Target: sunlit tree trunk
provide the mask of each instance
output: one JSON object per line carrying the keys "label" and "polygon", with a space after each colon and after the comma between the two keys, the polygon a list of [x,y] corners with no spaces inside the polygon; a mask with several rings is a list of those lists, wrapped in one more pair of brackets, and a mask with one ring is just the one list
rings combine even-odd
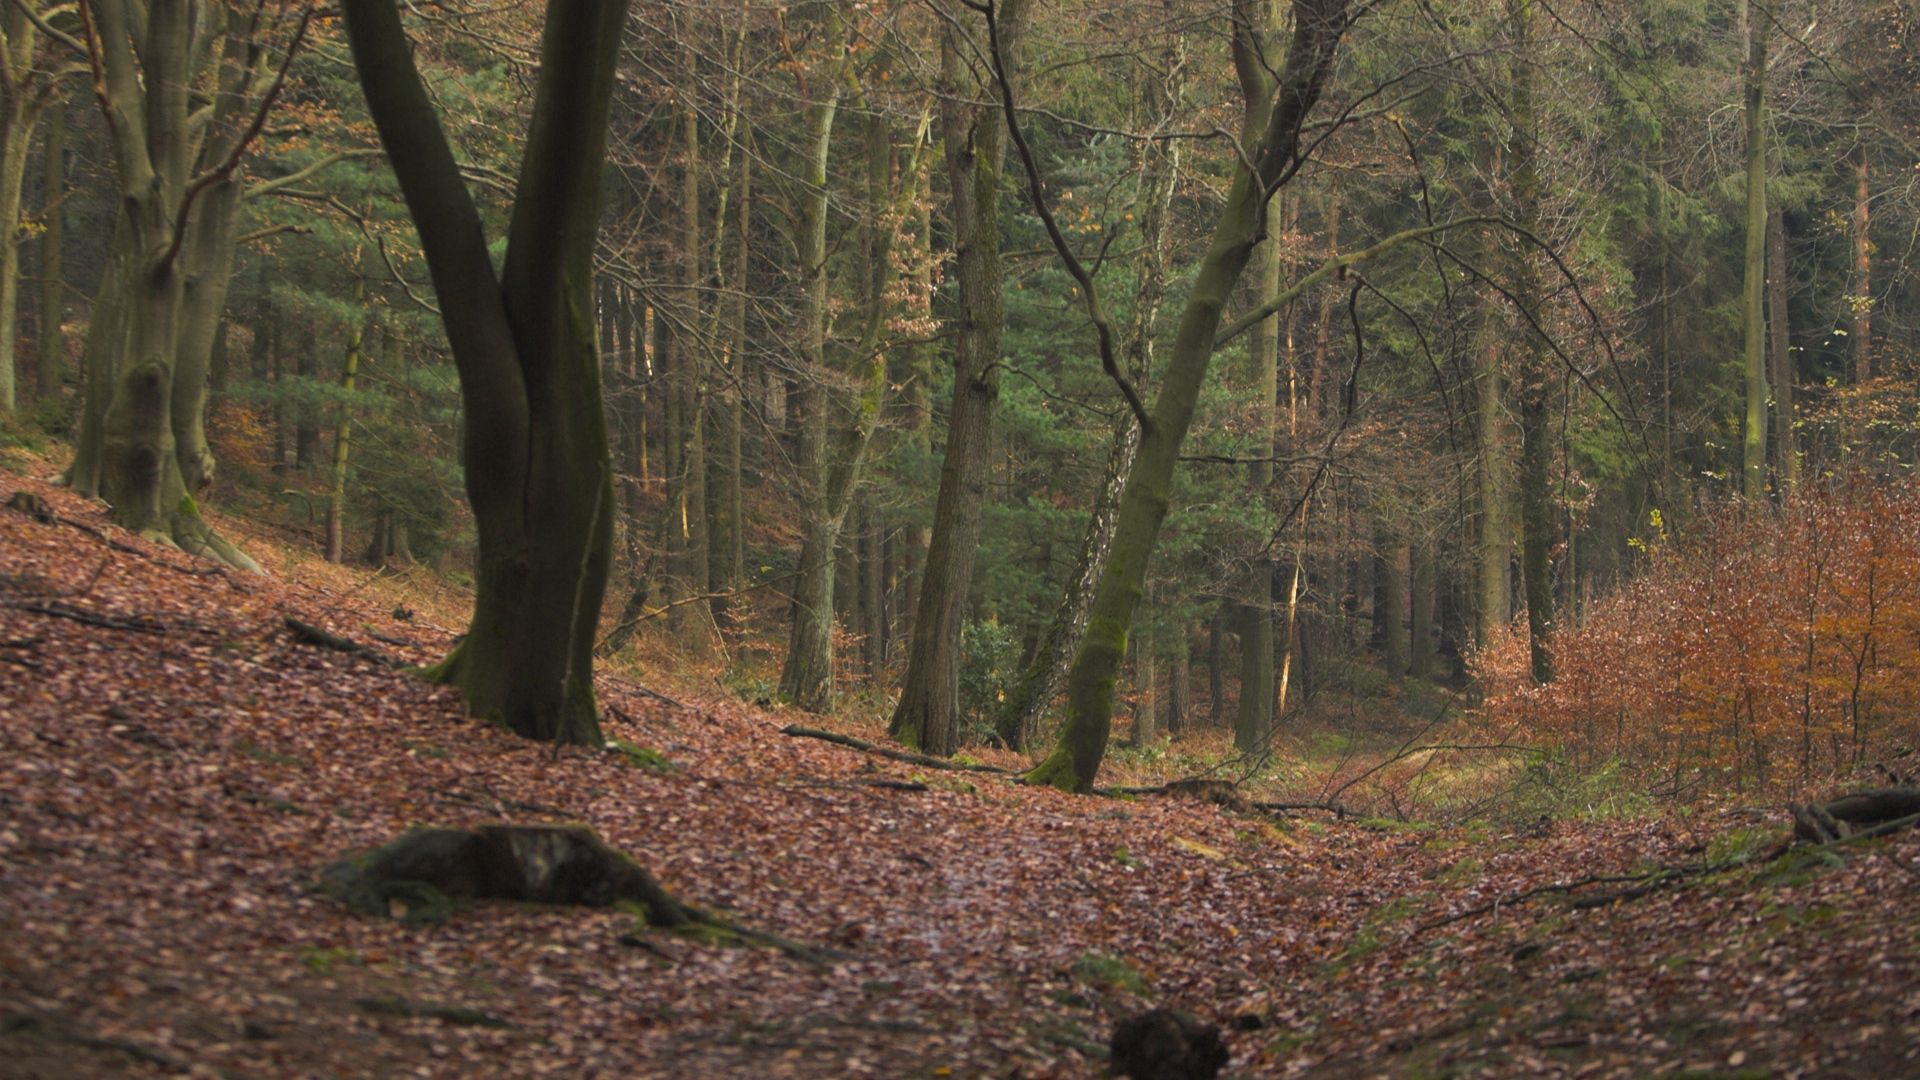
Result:
{"label": "sunlit tree trunk", "polygon": [[1853,278],[1849,303],[1853,316],[1852,343],[1854,380],[1857,384],[1872,377],[1872,253],[1870,203],[1870,162],[1865,144],[1856,147],[1853,167],[1855,186],[1851,226]]}

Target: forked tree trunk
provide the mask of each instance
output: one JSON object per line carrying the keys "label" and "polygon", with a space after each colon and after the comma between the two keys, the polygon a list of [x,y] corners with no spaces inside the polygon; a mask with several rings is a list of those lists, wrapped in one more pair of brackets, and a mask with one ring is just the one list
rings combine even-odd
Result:
{"label": "forked tree trunk", "polygon": [[393,0],[345,0],[348,36],[372,114],[419,232],[459,373],[465,417],[462,456],[479,539],[474,612],[467,636],[430,674],[461,689],[470,711],[535,739],[595,745],[601,743],[592,682],[593,646],[609,568],[614,497],[592,316],[592,254],[599,213],[608,108],[627,6],[624,0],[555,4],[546,12],[537,85],[501,274],[495,275],[482,223],[418,74]]}

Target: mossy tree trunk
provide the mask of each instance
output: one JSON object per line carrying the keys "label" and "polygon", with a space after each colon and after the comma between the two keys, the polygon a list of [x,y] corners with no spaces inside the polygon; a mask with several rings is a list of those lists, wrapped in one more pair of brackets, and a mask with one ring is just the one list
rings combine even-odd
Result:
{"label": "mossy tree trunk", "polygon": [[626,0],[576,0],[550,6],[543,29],[539,73],[501,272],[495,274],[481,220],[419,75],[394,0],[346,0],[347,32],[368,104],[420,236],[458,370],[465,418],[462,457],[479,539],[474,612],[466,638],[431,674],[463,691],[470,712],[496,720],[529,738],[592,745],[601,743],[592,683],[593,645],[609,569],[614,498],[593,321],[592,256],[598,222],[609,102],[627,8]]}
{"label": "mossy tree trunk", "polygon": [[1237,8],[1234,56],[1244,87],[1268,97],[1272,104],[1235,175],[1182,314],[1161,386],[1122,496],[1114,545],[1090,614],[1086,636],[1068,676],[1066,716],[1055,751],[1028,776],[1030,781],[1083,792],[1092,788],[1110,736],[1115,675],[1125,652],[1129,627],[1168,505],[1172,476],[1208,370],[1223,312],[1254,248],[1266,232],[1266,206],[1271,196],[1294,176],[1300,164],[1301,131],[1331,74],[1349,19],[1347,0],[1294,0],[1294,33],[1277,78],[1266,82],[1267,60],[1246,28],[1256,25],[1243,4]]}
{"label": "mossy tree trunk", "polygon": [[304,40],[311,13],[303,14],[285,48],[263,48],[239,9],[204,9],[183,0],[85,0],[80,9],[99,64],[96,91],[106,124],[123,213],[118,221],[117,266],[108,271],[95,312],[111,315],[102,334],[88,337],[88,390],[76,460],[67,480],[78,490],[103,494],[122,526],[242,568],[257,569],[251,560],[211,531],[199,514],[196,499],[212,479],[213,463],[204,428],[207,376],[232,268],[235,220],[241,199],[302,180],[356,152],[332,155],[289,175],[243,190],[235,175],[283,85],[285,66]]}
{"label": "mossy tree trunk", "polygon": [[[997,723],[997,734],[1010,746],[1022,750],[1039,729],[1041,717],[1062,684],[1080,643],[1097,586],[1110,553],[1121,493],[1139,446],[1139,426],[1131,411],[1122,411],[1113,427],[1100,483],[1095,490],[1089,520],[1065,590]],[[1139,384],[1151,374],[1154,340],[1165,292],[1167,271],[1167,227],[1181,152],[1179,141],[1150,141],[1140,145],[1135,166],[1138,189],[1141,257],[1133,303],[1133,317],[1124,346],[1129,377]],[[1184,106],[1185,70],[1183,45],[1178,40],[1162,52],[1157,72],[1144,65],[1139,100],[1143,127],[1163,126]]]}

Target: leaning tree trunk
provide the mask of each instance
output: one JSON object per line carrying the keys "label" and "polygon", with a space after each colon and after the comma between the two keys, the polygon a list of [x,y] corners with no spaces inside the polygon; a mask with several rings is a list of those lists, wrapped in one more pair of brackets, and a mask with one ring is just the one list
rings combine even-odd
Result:
{"label": "leaning tree trunk", "polygon": [[393,0],[345,0],[348,36],[371,112],[419,232],[459,374],[465,418],[462,455],[479,541],[474,612],[466,638],[429,674],[462,690],[469,710],[531,738],[594,745],[601,743],[592,682],[593,646],[609,569],[614,498],[592,314],[592,256],[598,221],[608,110],[627,3],[559,3],[547,9],[537,83],[501,272],[496,277],[481,220],[418,73]]}
{"label": "leaning tree trunk", "polygon": [[[1113,550],[1090,615],[1086,636],[1068,676],[1066,717],[1054,752],[1029,775],[1029,781],[1082,792],[1091,790],[1110,735],[1115,677],[1125,653],[1129,627],[1169,502],[1171,484],[1181,445],[1194,416],[1224,310],[1264,228],[1266,201],[1295,174],[1301,131],[1330,74],[1347,21],[1347,0],[1294,0],[1294,35],[1278,78],[1260,91],[1272,94],[1272,106],[1258,138],[1248,141],[1249,163],[1237,168],[1212,238],[1199,267],[1176,334],[1167,369],[1122,496]],[[1261,52],[1242,30],[1235,33],[1235,58],[1244,78],[1266,67]]]}
{"label": "leaning tree trunk", "polygon": [[[1023,750],[1039,730],[1041,716],[1062,684],[1080,643],[1096,587],[1110,551],[1122,487],[1139,445],[1139,427],[1131,411],[1123,411],[1111,434],[1108,453],[1087,526],[1067,587],[1012,695],[998,716],[997,733],[1008,746]],[[1178,141],[1143,145],[1137,169],[1141,192],[1140,234],[1143,253],[1125,350],[1130,377],[1138,384],[1150,375],[1158,317],[1164,296],[1166,273],[1166,228],[1179,160]],[[1167,123],[1181,107],[1184,87],[1184,48],[1176,42],[1161,55],[1160,77],[1146,79],[1141,88],[1141,111],[1155,123]]]}

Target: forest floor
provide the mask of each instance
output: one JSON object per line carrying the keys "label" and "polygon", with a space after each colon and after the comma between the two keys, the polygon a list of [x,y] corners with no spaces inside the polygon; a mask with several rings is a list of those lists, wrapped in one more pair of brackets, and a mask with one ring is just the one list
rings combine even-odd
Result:
{"label": "forest floor", "polygon": [[[1016,786],[998,775],[931,771],[780,733],[797,716],[722,700],[671,699],[619,677],[600,682],[609,733],[636,752],[542,748],[464,718],[456,697],[374,660],[296,642],[284,622],[291,615],[416,663],[449,647],[448,619],[396,610],[395,585],[355,573],[248,576],[225,573],[110,530],[99,507],[19,473],[0,472],[0,500],[20,489],[47,499],[59,521],[0,509],[0,1076],[1097,1077],[1113,1021],[1155,1003],[1182,1008],[1226,1028],[1233,1076],[1899,1076],[1920,1074],[1920,834],[1761,858],[1786,832],[1779,808],[1444,828],[1265,817],[1183,799],[1074,797]],[[360,917],[310,891],[321,866],[419,825],[500,821],[582,821],[654,870],[676,894],[766,931],[837,950],[825,964],[645,931],[616,911],[481,903],[438,923]]]}

